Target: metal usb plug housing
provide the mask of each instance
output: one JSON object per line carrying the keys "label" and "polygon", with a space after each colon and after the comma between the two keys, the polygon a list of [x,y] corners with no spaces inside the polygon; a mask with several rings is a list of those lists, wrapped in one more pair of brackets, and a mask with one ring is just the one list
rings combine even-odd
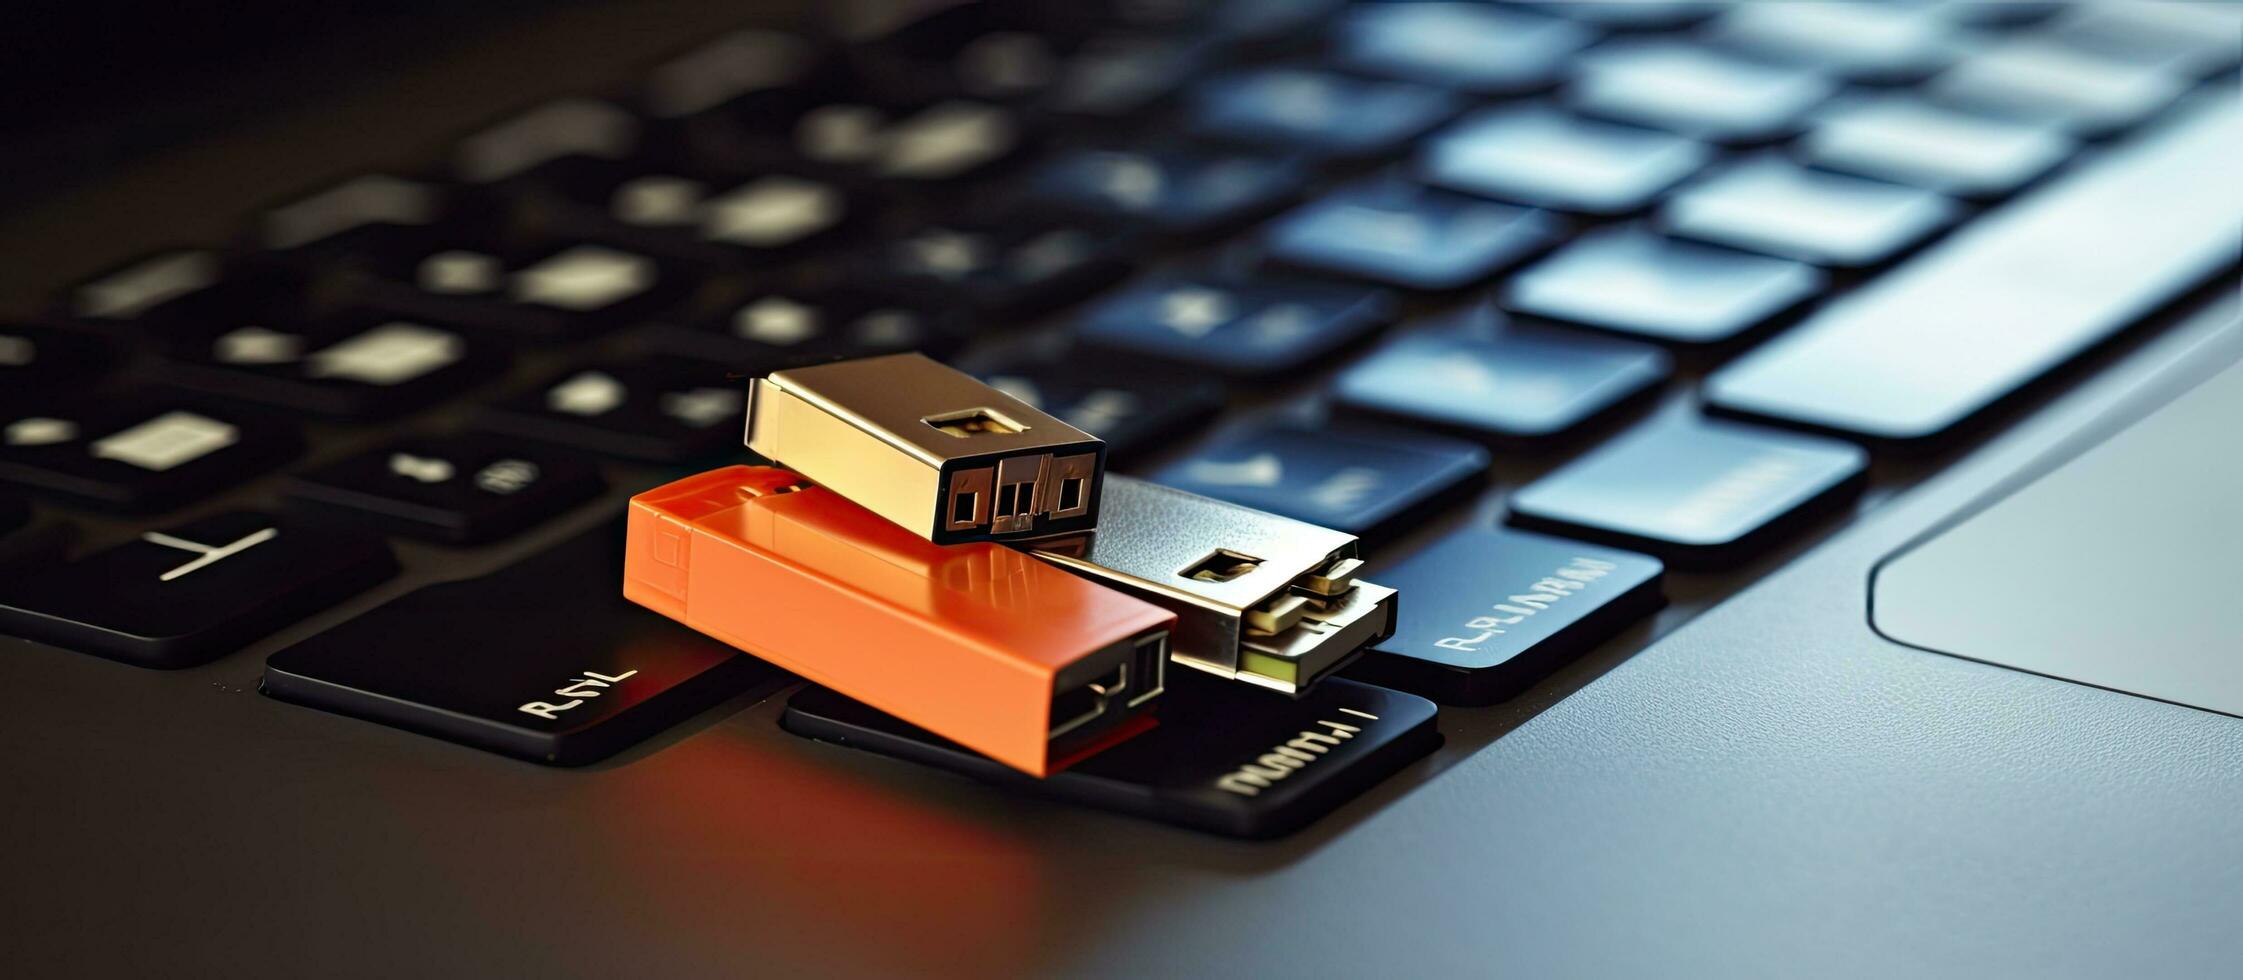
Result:
{"label": "metal usb plug housing", "polygon": [[1357,539],[1351,535],[1119,475],[1105,480],[1104,525],[1097,533],[1039,540],[1021,545],[1036,557],[1174,612],[1179,618],[1170,642],[1172,659],[1177,663],[1297,697],[1393,631],[1397,592],[1358,578]]}
{"label": "metal usb plug housing", "polygon": [[1100,440],[970,376],[917,354],[896,354],[779,371],[756,381],[751,388],[745,439],[747,448],[806,476],[935,544],[950,544],[1087,532],[1095,528],[1099,513],[1105,446]]}

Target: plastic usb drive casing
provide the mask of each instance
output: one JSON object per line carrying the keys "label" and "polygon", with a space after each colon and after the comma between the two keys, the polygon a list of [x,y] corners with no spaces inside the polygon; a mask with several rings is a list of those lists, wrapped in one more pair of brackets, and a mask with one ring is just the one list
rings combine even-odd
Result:
{"label": "plastic usb drive casing", "polygon": [[1146,728],[1165,679],[1166,643],[1176,617],[1158,607],[1060,571],[1017,551],[987,542],[945,547],[931,544],[792,472],[772,467],[731,466],[703,473],[636,495],[629,506],[624,596],[742,650],[1033,775],[1045,775],[1089,750]]}
{"label": "plastic usb drive casing", "polygon": [[1169,609],[1178,616],[1171,656],[1180,664],[1297,696],[1394,631],[1396,590],[1357,579],[1357,539],[1351,535],[1119,475],[1107,477],[1103,527],[1095,534],[1023,544],[1040,559]]}
{"label": "plastic usb drive casing", "polygon": [[942,544],[1084,532],[1096,528],[1106,447],[1101,441],[997,389],[917,354],[897,354],[777,371],[752,385],[746,432],[748,449],[802,474],[929,541]]}

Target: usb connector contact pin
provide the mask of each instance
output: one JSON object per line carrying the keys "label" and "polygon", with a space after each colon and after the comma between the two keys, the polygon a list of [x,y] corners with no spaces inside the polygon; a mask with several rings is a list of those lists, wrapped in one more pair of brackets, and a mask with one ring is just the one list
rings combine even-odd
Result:
{"label": "usb connector contact pin", "polygon": [[1395,590],[1355,578],[1363,563],[1355,557],[1357,540],[1351,535],[1114,474],[1105,480],[1104,525],[1096,534],[1040,540],[1023,545],[1036,557],[1174,612],[1179,619],[1172,638],[1172,658],[1179,664],[1297,696],[1394,631]]}
{"label": "usb connector contact pin", "polygon": [[933,543],[948,544],[1086,532],[1097,525],[1105,447],[1102,441],[976,379],[917,354],[897,354],[780,371],[758,380],[752,388],[746,435],[747,448],[803,475]]}

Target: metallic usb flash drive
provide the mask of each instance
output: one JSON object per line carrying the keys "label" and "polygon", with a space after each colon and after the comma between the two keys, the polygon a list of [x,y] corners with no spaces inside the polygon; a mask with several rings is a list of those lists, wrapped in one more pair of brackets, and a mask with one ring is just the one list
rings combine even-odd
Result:
{"label": "metallic usb flash drive", "polygon": [[1158,607],[1053,568],[1020,552],[987,542],[948,546],[934,545],[792,472],[770,467],[733,466],[702,473],[637,495],[630,503],[623,590],[626,597],[738,648],[1032,775],[1046,775],[1085,752],[1150,726],[1148,711],[1164,688],[1168,638],[1176,617]]}
{"label": "metallic usb flash drive", "polygon": [[1040,559],[1165,607],[1178,615],[1171,654],[1178,663],[1297,696],[1394,630],[1396,590],[1355,579],[1357,539],[1350,535],[1123,476],[1107,476],[1102,527],[1096,534],[1041,540],[1023,545]]}
{"label": "metallic usb flash drive", "polygon": [[943,544],[1085,532],[1096,527],[1105,450],[1102,441],[976,379],[917,354],[900,354],[777,371],[753,384],[745,442],[756,453],[796,471],[931,542]]}

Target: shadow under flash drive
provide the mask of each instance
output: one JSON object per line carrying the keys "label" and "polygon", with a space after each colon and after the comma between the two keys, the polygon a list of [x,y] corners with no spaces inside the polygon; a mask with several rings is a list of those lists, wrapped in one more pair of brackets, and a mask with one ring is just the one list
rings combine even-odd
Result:
{"label": "shadow under flash drive", "polygon": [[1163,690],[1172,614],[990,542],[937,546],[789,470],[732,465],[639,493],[630,503],[623,592],[629,599],[826,687],[833,688],[1032,775],[1048,775],[1086,752],[1148,726],[1148,711]]}

